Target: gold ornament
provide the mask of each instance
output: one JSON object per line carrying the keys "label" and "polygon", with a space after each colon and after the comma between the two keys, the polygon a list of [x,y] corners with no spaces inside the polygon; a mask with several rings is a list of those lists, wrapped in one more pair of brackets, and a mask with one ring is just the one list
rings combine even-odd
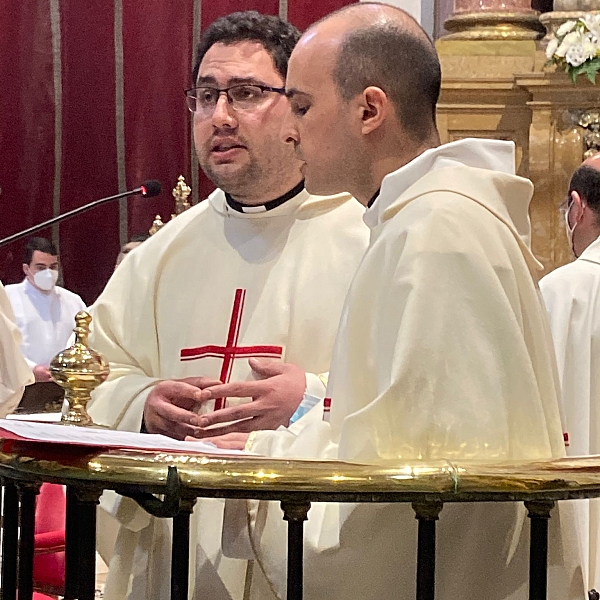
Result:
{"label": "gold ornament", "polygon": [[93,421],[87,412],[87,405],[91,398],[91,392],[107,379],[109,372],[109,366],[103,357],[88,346],[89,329],[92,318],[88,312],[80,310],[75,317],[76,326],[74,332],[76,336],[75,343],[70,347],[58,353],[50,363],[50,373],[55,382],[65,390],[65,398],[68,404],[68,410],[62,414],[61,423],[69,425],[85,426],[94,425]]}
{"label": "gold ornament", "polygon": [[162,220],[160,215],[156,215],[151,227],[149,230],[149,234],[152,236],[164,226],[164,224]]}
{"label": "gold ornament", "polygon": [[176,206],[175,209],[175,214],[170,215],[172,219],[183,212],[189,209],[191,205],[187,201],[188,196],[191,194],[191,188],[185,182],[183,175],[179,175],[176,187],[172,190],[172,194],[175,199]]}

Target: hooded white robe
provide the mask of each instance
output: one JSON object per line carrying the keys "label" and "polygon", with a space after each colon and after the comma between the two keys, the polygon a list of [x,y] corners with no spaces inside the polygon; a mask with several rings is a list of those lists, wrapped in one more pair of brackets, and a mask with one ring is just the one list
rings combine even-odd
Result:
{"label": "hooded white robe", "polygon": [[[527,211],[532,192],[531,182],[514,175],[514,147],[512,143],[488,140],[463,140],[428,151],[384,179],[379,196],[364,218],[372,229],[371,242],[352,284],[345,305],[332,361],[327,395],[331,398],[331,411],[323,422],[307,424],[298,434],[293,429],[257,433],[247,446],[257,453],[278,457],[332,458],[369,463],[410,459],[538,459],[564,456],[564,450],[549,329],[536,282],[539,265],[529,250],[530,225]],[[305,600],[410,600],[414,599],[417,525],[411,506],[317,503],[312,505],[305,528]],[[525,600],[528,596],[528,528],[521,503],[445,505],[438,524],[436,599],[441,600]],[[224,528],[225,554],[253,557],[270,584],[256,580],[252,599],[285,598],[286,528],[278,503],[248,501],[248,514],[240,515],[240,503],[229,503]],[[555,510],[551,519],[549,586],[550,599],[584,598],[584,589],[576,541],[567,510]],[[243,519],[249,522],[243,537]]]}
{"label": "hooded white robe", "polygon": [[11,305],[4,288],[0,282],[0,417],[4,417],[17,407],[22,397],[25,386],[34,383],[33,374],[26,361],[20,351],[21,337],[20,331],[15,324],[15,318]]}
{"label": "hooded white robe", "polygon": [[[348,194],[329,197],[311,196],[305,191],[267,212],[240,213],[230,208],[222,191],[215,191],[208,200],[183,213],[123,260],[94,307],[90,345],[109,359],[111,371],[108,381],[98,388],[89,409],[95,421],[120,429],[139,431],[145,399],[159,380],[197,376],[233,381],[249,380],[252,376],[247,359],[252,356],[274,357],[296,364],[307,372],[307,393],[323,398],[325,387],[318,375],[327,372],[345,294],[368,242],[368,231],[361,219],[365,209]],[[125,597],[133,572],[133,599],[158,600],[169,597],[170,521],[151,518],[129,499],[121,499],[113,509],[122,524],[105,591],[106,600]],[[191,520],[192,548],[191,591],[196,578],[201,583],[204,596],[213,600],[242,600],[246,563],[222,557],[220,539],[224,501],[216,499],[199,500]],[[202,411],[213,410],[215,400],[203,405]]]}
{"label": "hooded white robe", "polygon": [[[540,288],[550,315],[551,328],[555,346],[562,396],[562,404],[569,443],[567,453],[572,456],[600,454],[600,237],[590,245],[576,261],[555,270],[540,281]],[[575,503],[581,528],[582,547],[589,589],[600,589],[600,499],[581,500]]]}

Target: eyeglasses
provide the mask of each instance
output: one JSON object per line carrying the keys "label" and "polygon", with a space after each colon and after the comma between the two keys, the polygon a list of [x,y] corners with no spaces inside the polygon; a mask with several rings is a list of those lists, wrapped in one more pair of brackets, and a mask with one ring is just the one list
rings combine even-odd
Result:
{"label": "eyeglasses", "polygon": [[237,111],[251,111],[261,106],[268,97],[269,93],[285,94],[285,88],[279,88],[255,84],[241,84],[222,89],[211,87],[202,87],[192,88],[185,91],[188,107],[191,112],[205,116],[213,112],[217,104],[221,94],[225,93],[229,104]]}

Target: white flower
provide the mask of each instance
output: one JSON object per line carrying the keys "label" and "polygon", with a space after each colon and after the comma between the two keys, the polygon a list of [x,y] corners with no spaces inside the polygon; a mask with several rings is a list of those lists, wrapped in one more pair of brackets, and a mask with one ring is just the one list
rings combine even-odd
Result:
{"label": "white flower", "polygon": [[546,56],[548,60],[551,60],[553,56],[559,45],[559,42],[557,38],[553,37],[549,40],[546,50]]}
{"label": "white flower", "polygon": [[580,33],[575,31],[569,33],[565,36],[557,49],[554,54],[559,57],[565,57],[567,53],[571,46],[576,45],[582,45],[582,37]]}
{"label": "white flower", "polygon": [[578,67],[588,59],[584,52],[582,45],[578,44],[570,47],[567,51],[565,57],[567,63],[574,67]]}
{"label": "white flower", "polygon": [[600,39],[600,13],[595,15],[591,14],[586,14],[581,20],[585,25],[589,31],[593,34],[596,39]]}
{"label": "white flower", "polygon": [[598,51],[598,42],[589,34],[583,35],[582,45],[582,49],[587,61],[593,59],[596,55]]}
{"label": "white flower", "polygon": [[557,37],[561,37],[572,31],[576,25],[576,21],[573,20],[569,20],[562,24],[558,29],[556,33]]}

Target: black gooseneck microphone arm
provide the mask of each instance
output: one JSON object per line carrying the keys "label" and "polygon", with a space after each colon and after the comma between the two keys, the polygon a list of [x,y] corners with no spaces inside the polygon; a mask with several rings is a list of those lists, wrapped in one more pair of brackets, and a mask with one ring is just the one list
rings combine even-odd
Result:
{"label": "black gooseneck microphone arm", "polygon": [[105,198],[100,199],[82,206],[63,214],[57,216],[0,240],[0,247],[28,236],[40,230],[73,217],[105,203],[126,197],[131,195],[140,194],[146,197],[150,197],[158,195],[161,189],[159,182],[153,180],[146,182],[138,188],[124,192]]}

